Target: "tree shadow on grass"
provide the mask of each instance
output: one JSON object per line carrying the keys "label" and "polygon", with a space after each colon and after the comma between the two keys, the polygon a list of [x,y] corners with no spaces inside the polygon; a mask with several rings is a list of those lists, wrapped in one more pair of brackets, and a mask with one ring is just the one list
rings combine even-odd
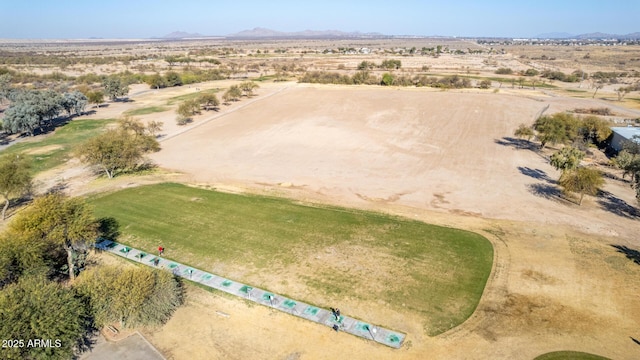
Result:
{"label": "tree shadow on grass", "polygon": [[619,216],[630,219],[640,219],[640,210],[629,204],[625,201],[616,197],[612,193],[605,191],[600,191],[597,202],[598,202],[602,209]]}
{"label": "tree shadow on grass", "polygon": [[550,184],[554,184],[556,182],[550,178],[543,170],[537,169],[532,169],[528,167],[523,167],[519,166],[518,169],[522,174],[539,180],[543,180]]}
{"label": "tree shadow on grass", "polygon": [[111,217],[104,217],[99,219],[98,220],[98,229],[100,240],[105,239],[115,241],[120,235],[120,226],[118,222],[115,218]]}
{"label": "tree shadow on grass", "polygon": [[628,259],[632,260],[636,264],[640,265],[640,251],[633,249],[627,247],[623,245],[610,245],[614,248],[618,250],[617,251],[625,255]]}

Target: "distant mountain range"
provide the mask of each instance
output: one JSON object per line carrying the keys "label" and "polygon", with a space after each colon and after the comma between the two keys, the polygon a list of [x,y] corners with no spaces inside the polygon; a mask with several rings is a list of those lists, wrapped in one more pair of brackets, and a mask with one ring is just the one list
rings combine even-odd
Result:
{"label": "distant mountain range", "polygon": [[[337,30],[308,30],[293,32],[285,32],[259,27],[248,30],[245,30],[224,36],[215,36],[233,39],[278,38],[369,38],[394,37],[375,32],[364,33],[358,32],[345,32]],[[536,35],[534,38],[543,39],[631,39],[636,40],[640,39],[640,32],[637,32],[624,35],[603,33],[599,32],[576,35],[564,32],[551,32]],[[209,38],[214,36],[209,36],[196,33],[190,33],[182,31],[175,31],[161,37],[161,39],[186,39]]]}
{"label": "distant mountain range", "polygon": [[237,33],[227,35],[228,38],[334,38],[357,37],[381,37],[385,35],[379,33],[344,32],[337,30],[325,30],[321,31],[313,30],[308,30],[293,32],[284,32],[258,27],[253,29],[241,31]]}
{"label": "distant mountain range", "polygon": [[[283,32],[270,29],[257,27],[257,28],[242,31],[224,36],[222,37],[235,39],[250,38],[355,38],[366,38],[385,37],[385,34],[377,33],[346,32],[335,30],[326,30],[322,31],[312,30],[307,30],[295,32]],[[214,37],[195,33],[190,33],[182,31],[175,31],[159,38],[162,39],[184,39],[203,38]]]}
{"label": "distant mountain range", "polygon": [[636,32],[624,35],[603,33],[599,32],[582,34],[577,35],[561,32],[553,32],[549,33],[545,33],[541,34],[535,36],[535,38],[542,39],[582,39],[580,40],[589,39],[633,39],[635,40],[640,39],[640,32]]}
{"label": "distant mountain range", "polygon": [[196,38],[200,38],[209,37],[198,33],[189,33],[182,31],[175,31],[173,32],[168,34],[161,37],[163,39],[179,39]]}

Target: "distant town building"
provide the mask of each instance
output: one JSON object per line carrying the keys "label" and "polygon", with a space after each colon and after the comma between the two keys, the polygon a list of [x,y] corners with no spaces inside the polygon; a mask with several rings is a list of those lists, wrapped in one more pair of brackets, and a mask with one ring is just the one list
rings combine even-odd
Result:
{"label": "distant town building", "polygon": [[612,127],[613,135],[610,144],[611,148],[617,151],[623,150],[623,143],[630,141],[634,141],[640,144],[640,127]]}

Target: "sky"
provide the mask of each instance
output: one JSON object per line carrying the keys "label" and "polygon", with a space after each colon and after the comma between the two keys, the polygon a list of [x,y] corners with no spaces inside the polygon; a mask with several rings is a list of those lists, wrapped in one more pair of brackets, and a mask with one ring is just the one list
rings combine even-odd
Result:
{"label": "sky", "polygon": [[226,35],[257,27],[261,27],[279,31],[328,30],[376,32],[388,35],[413,35],[430,36],[435,35],[481,37],[531,37],[542,33],[559,32],[578,34],[597,32],[620,34],[639,32],[638,17],[640,13],[640,0],[478,0],[393,1],[275,0],[172,0],[0,0],[0,38],[40,39],[89,38],[140,38],[161,37],[176,30],[207,35]]}

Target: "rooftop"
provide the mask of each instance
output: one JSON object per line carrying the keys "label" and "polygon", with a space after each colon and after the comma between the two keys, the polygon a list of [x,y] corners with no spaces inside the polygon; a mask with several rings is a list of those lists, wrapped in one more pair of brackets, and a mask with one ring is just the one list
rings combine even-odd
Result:
{"label": "rooftop", "polygon": [[640,127],[613,127],[611,128],[613,132],[618,134],[626,139],[631,140],[635,136],[636,136],[640,137]]}

